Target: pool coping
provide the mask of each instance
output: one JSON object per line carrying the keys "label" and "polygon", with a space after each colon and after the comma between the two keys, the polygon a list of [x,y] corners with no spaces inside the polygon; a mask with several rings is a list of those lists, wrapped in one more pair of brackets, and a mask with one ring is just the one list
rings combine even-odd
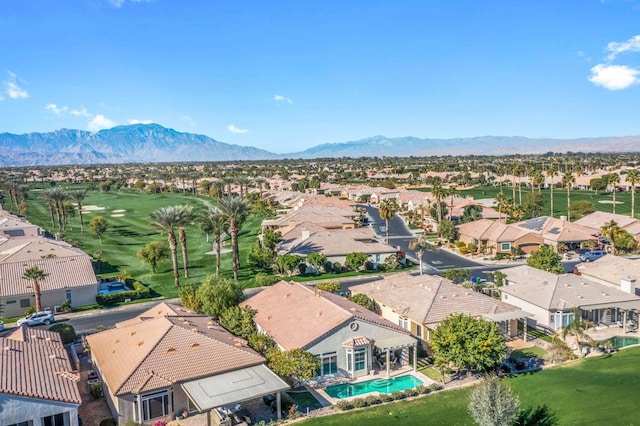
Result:
{"label": "pool coping", "polygon": [[[339,401],[347,401],[365,397],[372,395],[381,395],[386,393],[378,392],[369,392],[364,394],[342,398],[336,398],[329,396],[324,389],[337,383],[329,383],[325,386],[316,388],[308,387],[308,388],[312,393],[317,394],[331,405],[335,405]],[[411,375],[421,381],[423,386],[427,386],[437,382],[418,371],[414,371],[412,367],[403,367],[390,373],[388,379]],[[354,384],[384,377],[386,379],[386,374],[383,372],[379,372],[372,375],[367,375],[361,376],[349,381],[345,381],[344,383]]]}

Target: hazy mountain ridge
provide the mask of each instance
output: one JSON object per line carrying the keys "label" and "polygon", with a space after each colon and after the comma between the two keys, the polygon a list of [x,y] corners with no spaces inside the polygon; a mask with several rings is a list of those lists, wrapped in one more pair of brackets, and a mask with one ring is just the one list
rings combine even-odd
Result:
{"label": "hazy mountain ridge", "polygon": [[388,138],[383,136],[375,136],[360,140],[319,145],[300,152],[283,154],[277,154],[253,147],[226,144],[204,135],[179,132],[156,124],[137,124],[116,127],[95,133],[79,130],[65,129],[44,133],[33,133],[18,135],[0,132],[0,166],[16,166],[117,163],[228,161],[241,160],[266,160],[288,158],[301,158],[383,156],[395,157],[410,156],[538,154],[552,151],[558,153],[571,152],[640,152],[640,136],[585,138],[567,140],[561,139],[491,136],[443,139],[423,139],[415,137]]}

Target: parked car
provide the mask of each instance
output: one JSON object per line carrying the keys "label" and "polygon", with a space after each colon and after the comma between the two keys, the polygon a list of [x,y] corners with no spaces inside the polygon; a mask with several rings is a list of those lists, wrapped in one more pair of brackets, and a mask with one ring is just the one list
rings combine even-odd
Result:
{"label": "parked car", "polygon": [[606,252],[602,250],[592,250],[587,252],[580,255],[579,257],[580,261],[584,262],[588,262],[596,260],[606,255]]}
{"label": "parked car", "polygon": [[4,324],[1,320],[0,322],[0,331],[3,331],[4,329]]}
{"label": "parked car", "polygon": [[42,324],[49,325],[55,321],[54,315],[49,311],[40,311],[42,312],[37,312],[30,315],[17,321],[17,326],[19,327],[25,325],[29,326],[42,325]]}

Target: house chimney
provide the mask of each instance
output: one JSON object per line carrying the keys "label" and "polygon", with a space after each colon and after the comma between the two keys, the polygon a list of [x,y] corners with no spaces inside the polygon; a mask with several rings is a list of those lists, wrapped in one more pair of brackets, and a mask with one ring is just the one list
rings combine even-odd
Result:
{"label": "house chimney", "polygon": [[567,216],[565,215],[560,215],[560,220],[565,221],[567,220]]}
{"label": "house chimney", "polygon": [[310,231],[307,229],[303,229],[302,232],[302,239],[303,241],[309,238],[310,236]]}
{"label": "house chimney", "polygon": [[622,292],[623,291],[630,294],[635,295],[635,287],[636,279],[629,277],[625,278],[622,278],[620,284]]}

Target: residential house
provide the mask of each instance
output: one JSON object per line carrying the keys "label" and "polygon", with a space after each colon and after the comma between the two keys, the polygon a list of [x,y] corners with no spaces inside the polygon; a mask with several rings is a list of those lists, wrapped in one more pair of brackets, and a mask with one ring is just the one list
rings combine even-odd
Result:
{"label": "residential house", "polygon": [[[627,216],[619,214],[615,214],[606,212],[596,211],[577,220],[573,223],[584,226],[590,229],[593,235],[598,235],[599,235],[602,228],[607,222],[614,221],[619,226],[631,234],[636,240],[640,242],[640,220]],[[591,238],[596,240],[595,236]]]}
{"label": "residential house", "polygon": [[351,229],[356,227],[355,217],[357,214],[352,207],[345,208],[311,205],[304,205],[280,217],[273,219],[265,219],[262,223],[262,230],[271,229],[285,233],[289,231],[299,224],[305,222],[313,223],[327,229]]}
{"label": "residential house", "polygon": [[37,328],[20,327],[7,336],[0,338],[3,353],[0,357],[0,424],[8,426],[20,425],[35,426],[78,426],[78,408],[82,402],[78,386],[80,375],[72,363],[58,333]]}
{"label": "residential house", "polygon": [[506,278],[505,285],[500,288],[502,293],[502,301],[516,306],[532,314],[528,321],[530,326],[540,326],[553,330],[558,330],[571,321],[576,311],[584,318],[598,324],[614,324],[619,321],[625,322],[634,311],[640,310],[640,298],[635,293],[635,280],[628,280],[618,288],[596,282],[574,274],[565,274],[557,275],[525,265],[505,269]]}
{"label": "residential house", "polygon": [[[602,284],[620,288],[624,282],[640,278],[640,259],[632,259],[624,257],[608,254],[592,262],[582,262],[577,264],[574,269],[573,273],[582,277],[582,278],[597,282]],[[635,293],[638,294],[638,288]]]}
{"label": "residential house", "polygon": [[280,413],[280,392],[289,388],[286,383],[266,367],[264,358],[247,346],[246,341],[235,337],[206,316],[196,314],[180,306],[165,303],[161,303],[132,320],[117,324],[116,328],[87,336],[95,369],[102,379],[104,394],[114,417],[120,425],[132,420],[146,426],[158,421],[169,421],[184,412],[222,416],[225,410],[214,410],[276,393]]}
{"label": "residential house", "polygon": [[327,256],[327,260],[333,263],[337,262],[344,265],[347,256],[351,253],[359,252],[367,255],[369,260],[375,267],[382,262],[386,257],[397,253],[397,249],[376,239],[371,228],[339,229],[327,229],[309,222],[303,222],[282,235],[281,241],[277,248],[278,254],[286,254],[297,255],[305,257],[311,253],[321,253]]}
{"label": "residential house", "polygon": [[491,297],[463,287],[437,275],[413,275],[409,273],[400,274],[386,275],[382,279],[348,287],[353,294],[365,294],[375,302],[375,310],[383,317],[409,331],[424,342],[430,342],[430,333],[445,319],[452,314],[463,314],[475,317],[481,317],[499,323],[502,331],[509,336],[515,336],[517,332],[517,321],[529,315],[512,305],[497,300]]}
{"label": "residential house", "polygon": [[254,321],[260,331],[272,337],[281,350],[304,349],[320,359],[321,367],[318,376],[327,376],[339,373],[354,377],[363,376],[378,368],[386,370],[388,375],[392,364],[400,365],[412,360],[415,370],[417,355],[417,341],[408,331],[373,312],[341,296],[307,287],[300,283],[280,281],[242,302],[240,306],[248,306],[255,311]]}
{"label": "residential house", "polygon": [[13,215],[6,211],[0,206],[0,236],[3,236],[7,238],[32,237],[44,236],[45,233],[43,229],[36,225],[30,223],[18,217]]}
{"label": "residential house", "polygon": [[530,231],[543,237],[543,244],[553,247],[557,250],[560,246],[564,246],[568,250],[579,248],[581,243],[587,241],[595,239],[592,229],[578,223],[573,223],[566,220],[545,216],[541,216],[513,224],[513,225],[526,231]]}
{"label": "residential house", "polygon": [[94,304],[98,288],[98,280],[95,275],[90,256],[66,243],[41,237],[23,237],[19,238],[11,238],[0,241],[0,303],[3,307],[3,314],[8,317],[22,315],[25,309],[36,304],[32,282],[23,278],[26,269],[33,267],[38,267],[44,271],[47,276],[39,282],[41,290],[41,302],[43,307],[49,307],[53,310],[63,302],[69,300],[73,306],[82,306]]}
{"label": "residential house", "polygon": [[490,254],[511,254],[513,248],[517,247],[525,253],[529,253],[538,249],[543,242],[543,238],[532,231],[488,219],[482,219],[458,225],[459,240],[468,244],[472,243],[479,247],[484,247],[486,252]]}

